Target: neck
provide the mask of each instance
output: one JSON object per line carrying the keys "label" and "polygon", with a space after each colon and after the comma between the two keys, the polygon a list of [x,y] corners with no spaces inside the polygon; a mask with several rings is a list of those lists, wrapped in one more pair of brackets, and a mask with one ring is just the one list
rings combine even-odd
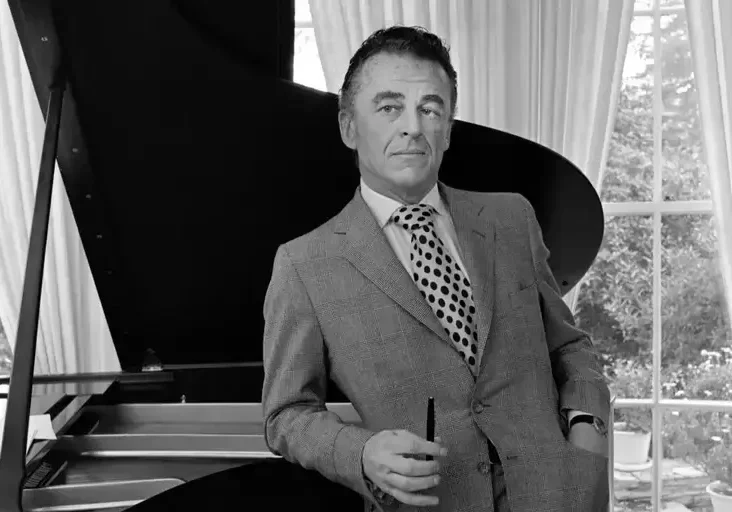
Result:
{"label": "neck", "polygon": [[373,179],[368,175],[362,174],[362,178],[369,188],[380,194],[404,204],[417,204],[421,202],[437,181],[436,179],[427,183],[420,184],[413,187],[397,189],[389,186],[382,181]]}

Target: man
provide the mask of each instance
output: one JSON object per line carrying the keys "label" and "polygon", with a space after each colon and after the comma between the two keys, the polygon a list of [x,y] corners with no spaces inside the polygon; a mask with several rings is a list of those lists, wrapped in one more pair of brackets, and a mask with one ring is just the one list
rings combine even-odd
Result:
{"label": "man", "polygon": [[[271,451],[363,494],[371,510],[413,510],[426,506],[450,512],[471,511],[526,512],[607,510],[607,424],[610,396],[588,336],[576,328],[547,264],[548,253],[531,205],[518,194],[473,193],[450,188],[437,180],[443,153],[449,148],[457,96],[457,79],[446,48],[437,37],[419,28],[395,27],[375,32],[353,56],[341,90],[339,121],[343,142],[356,152],[362,181],[353,198],[339,214],[315,230],[279,247],[265,301],[263,404],[266,442]],[[349,426],[325,407],[326,385],[329,378],[346,394],[363,421]],[[424,440],[427,397],[435,397],[436,442]],[[476,156],[476,160],[490,161],[488,154]]]}

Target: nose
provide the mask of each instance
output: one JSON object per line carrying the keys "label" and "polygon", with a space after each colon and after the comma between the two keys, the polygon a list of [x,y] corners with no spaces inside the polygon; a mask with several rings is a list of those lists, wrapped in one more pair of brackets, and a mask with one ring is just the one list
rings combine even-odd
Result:
{"label": "nose", "polygon": [[422,134],[421,118],[418,112],[410,109],[406,109],[401,117],[402,125],[402,135],[416,137]]}

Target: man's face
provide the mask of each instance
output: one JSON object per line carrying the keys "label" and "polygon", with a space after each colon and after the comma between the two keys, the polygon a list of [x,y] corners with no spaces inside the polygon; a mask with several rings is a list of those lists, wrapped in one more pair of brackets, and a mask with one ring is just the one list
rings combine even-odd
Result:
{"label": "man's face", "polygon": [[451,123],[451,83],[447,75],[439,64],[410,56],[382,53],[369,58],[356,78],[356,87],[351,112],[341,112],[339,117],[342,139],[348,147],[357,151],[361,176],[368,185],[377,192],[400,201],[409,203],[419,201],[435,184],[444,151],[449,147]]}

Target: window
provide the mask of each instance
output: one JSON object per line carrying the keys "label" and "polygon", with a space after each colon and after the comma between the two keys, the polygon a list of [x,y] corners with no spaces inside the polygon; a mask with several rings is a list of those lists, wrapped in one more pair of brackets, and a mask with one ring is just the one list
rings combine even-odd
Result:
{"label": "window", "polygon": [[[579,326],[590,333],[603,358],[604,370],[616,399],[614,412],[617,428],[613,438],[614,466],[613,511],[712,510],[706,487],[711,480],[732,480],[732,337],[720,272],[708,174],[704,159],[697,97],[683,0],[636,0],[615,124],[601,188],[606,220],[604,243],[592,268],[581,284],[575,313]],[[306,0],[297,0],[295,81],[325,91],[325,87]],[[627,438],[640,440],[640,445],[625,453]],[[637,436],[622,430],[642,430],[646,434]]]}
{"label": "window", "polygon": [[324,75],[318,51],[308,0],[296,0],[296,16],[294,64],[294,82],[319,90],[327,91]]}
{"label": "window", "polygon": [[619,433],[614,436],[615,470],[614,503],[616,511],[662,510],[673,502],[692,510],[711,510],[705,487],[710,480],[732,479],[732,440],[729,415],[732,410],[732,349],[726,301],[720,274],[708,171],[704,162],[697,92],[694,79],[684,0],[636,0],[617,116],[600,194],[607,217],[604,242],[596,261],[582,283],[575,313],[581,327],[589,332],[603,356],[606,374],[617,397],[614,413],[618,428],[645,431],[645,444],[624,456],[627,438],[644,438]]}
{"label": "window", "polygon": [[12,353],[8,339],[6,333],[3,328],[2,323],[0,323],[0,376],[7,376],[10,374],[12,363]]}

